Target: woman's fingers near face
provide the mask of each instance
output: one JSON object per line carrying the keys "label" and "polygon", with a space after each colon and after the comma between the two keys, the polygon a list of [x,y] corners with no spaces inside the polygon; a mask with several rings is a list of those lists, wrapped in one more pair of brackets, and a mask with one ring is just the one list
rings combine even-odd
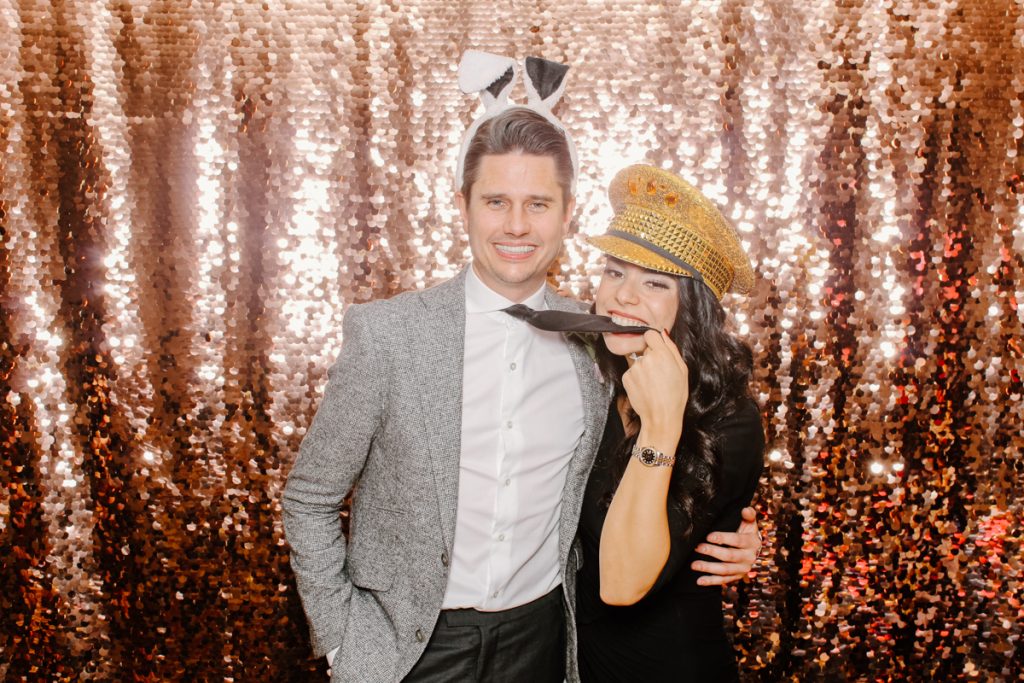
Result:
{"label": "woman's fingers near face", "polygon": [[657,347],[663,344],[662,333],[652,330],[648,330],[644,332],[643,337],[648,350],[649,349]]}
{"label": "woman's fingers near face", "polygon": [[662,338],[662,334],[651,330],[644,332],[643,338],[645,343],[645,348],[641,354],[638,354],[638,358],[655,358],[665,350],[664,341]]}
{"label": "woman's fingers near face", "polygon": [[644,339],[647,345],[647,355],[656,357],[666,353],[666,360],[670,357],[685,375],[688,369],[676,345],[664,331],[660,332],[650,330],[644,333]]}
{"label": "woman's fingers near face", "polygon": [[662,330],[659,336],[666,350],[673,358],[684,372],[687,370],[685,362],[678,348],[666,330]]}

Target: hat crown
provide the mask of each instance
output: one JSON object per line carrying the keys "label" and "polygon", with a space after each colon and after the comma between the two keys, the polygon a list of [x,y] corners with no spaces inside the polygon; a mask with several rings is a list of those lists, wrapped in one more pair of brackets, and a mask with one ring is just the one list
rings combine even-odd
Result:
{"label": "hat crown", "polygon": [[648,165],[634,165],[619,171],[609,187],[609,196],[615,215],[606,234],[589,240],[598,248],[616,257],[650,269],[703,280],[720,299],[727,290],[745,294],[753,287],[753,271],[736,232],[715,205],[693,186],[671,172]]}

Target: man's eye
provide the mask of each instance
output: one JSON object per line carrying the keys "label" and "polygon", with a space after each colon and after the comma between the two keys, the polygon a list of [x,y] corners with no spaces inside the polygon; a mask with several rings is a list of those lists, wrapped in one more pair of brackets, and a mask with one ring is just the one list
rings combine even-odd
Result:
{"label": "man's eye", "polygon": [[535,211],[541,211],[547,209],[547,204],[540,202],[531,203],[530,208]]}

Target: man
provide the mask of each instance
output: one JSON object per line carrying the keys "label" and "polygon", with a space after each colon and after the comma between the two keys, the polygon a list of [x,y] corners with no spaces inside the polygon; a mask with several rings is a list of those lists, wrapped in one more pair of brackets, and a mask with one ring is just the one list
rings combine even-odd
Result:
{"label": "man", "polygon": [[[575,201],[571,193],[574,169],[564,132],[533,110],[516,107],[483,122],[468,145],[457,204],[469,236],[473,265],[437,287],[347,309],[343,348],[289,478],[283,498],[285,526],[298,585],[310,625],[314,653],[331,659],[334,681],[576,680],[572,588],[577,562],[573,544],[586,477],[603,432],[610,396],[584,347],[556,333],[538,331],[500,311],[513,303],[576,312],[580,305],[559,297],[544,282],[568,232]],[[711,549],[715,557],[738,562],[710,566],[720,583],[744,575],[756,557],[757,536],[752,532],[720,535],[741,550]],[[343,539],[339,514],[342,501],[354,484],[350,537]]]}

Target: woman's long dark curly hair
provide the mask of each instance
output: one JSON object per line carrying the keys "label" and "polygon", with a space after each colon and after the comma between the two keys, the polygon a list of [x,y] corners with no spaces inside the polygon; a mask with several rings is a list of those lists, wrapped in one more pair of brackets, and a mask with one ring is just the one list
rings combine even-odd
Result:
{"label": "woman's long dark curly hair", "polygon": [[[684,414],[684,426],[670,485],[670,499],[683,512],[685,537],[689,537],[700,515],[707,513],[720,482],[722,468],[716,442],[716,424],[738,411],[744,400],[750,397],[749,383],[752,374],[753,358],[750,347],[724,330],[725,312],[718,300],[705,284],[688,277],[678,277],[678,310],[670,333],[688,367],[689,379],[689,395]],[[604,376],[613,379],[617,398],[625,395],[621,377],[628,367],[624,357],[613,355],[599,337],[596,352],[597,362]],[[627,436],[619,448],[619,456],[614,461],[614,481],[620,481],[627,465],[639,426],[638,417],[631,412],[632,425],[627,425]],[[603,502],[610,505],[611,495]]]}

